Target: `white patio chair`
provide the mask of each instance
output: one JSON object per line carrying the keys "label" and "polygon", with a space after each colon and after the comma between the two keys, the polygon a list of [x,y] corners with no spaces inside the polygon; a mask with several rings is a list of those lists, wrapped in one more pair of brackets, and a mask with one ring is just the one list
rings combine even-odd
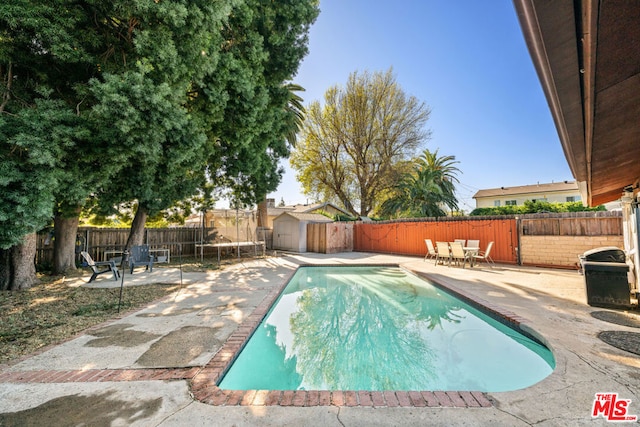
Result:
{"label": "white patio chair", "polygon": [[489,242],[485,251],[480,251],[475,255],[473,256],[474,260],[478,261],[482,261],[483,259],[492,269],[495,264],[493,260],[490,255],[494,242],[492,241],[493,242]]}
{"label": "white patio chair", "polygon": [[436,246],[437,254],[435,262],[436,266],[440,260],[444,265],[444,260],[447,260],[448,265],[450,266],[451,262],[451,255],[448,242],[436,242]]}
{"label": "white patio chair", "polygon": [[468,259],[465,253],[464,248],[462,243],[458,241],[450,243],[451,256],[451,260],[459,266],[461,261],[464,269],[466,263]]}
{"label": "white patio chair", "polygon": [[427,252],[424,259],[425,261],[429,258],[436,258],[437,256],[437,252],[434,247],[433,243],[431,239],[425,239],[425,243],[427,248]]}
{"label": "white patio chair", "polygon": [[480,240],[468,240],[466,246],[468,248],[480,248]]}

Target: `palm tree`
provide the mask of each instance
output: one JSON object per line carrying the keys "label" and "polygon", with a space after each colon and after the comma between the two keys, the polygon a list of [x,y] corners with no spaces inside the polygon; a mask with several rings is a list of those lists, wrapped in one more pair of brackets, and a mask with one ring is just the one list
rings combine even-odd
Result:
{"label": "palm tree", "polygon": [[453,165],[460,163],[455,160],[455,156],[446,156],[438,157],[438,150],[432,153],[426,149],[420,161],[422,170],[433,174],[435,183],[441,188],[441,198],[438,202],[452,210],[458,210],[457,200],[455,196],[455,183],[460,183],[456,175],[461,171]]}
{"label": "palm tree", "polygon": [[457,200],[455,196],[455,183],[459,182],[456,175],[460,170],[454,166],[457,162],[454,156],[446,156],[438,157],[438,150],[432,152],[425,150],[421,157],[415,160],[415,164],[413,172],[404,176],[398,184],[395,194],[384,202],[381,207],[381,215],[389,217],[431,217],[446,216],[445,207],[455,211],[458,207]]}
{"label": "palm tree", "polygon": [[297,92],[306,91],[303,87],[293,83],[288,83],[284,86],[288,91],[288,102],[285,110],[289,113],[290,119],[290,125],[286,132],[285,137],[290,146],[294,147],[296,142],[297,133],[301,128],[305,118],[306,111],[303,105],[303,98],[296,93]]}

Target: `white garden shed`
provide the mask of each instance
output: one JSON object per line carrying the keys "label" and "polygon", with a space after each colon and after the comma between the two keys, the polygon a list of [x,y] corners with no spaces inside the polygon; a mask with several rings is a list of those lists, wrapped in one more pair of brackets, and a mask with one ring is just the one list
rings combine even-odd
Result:
{"label": "white garden shed", "polygon": [[284,250],[298,252],[307,252],[307,224],[314,223],[325,223],[334,222],[329,218],[319,214],[284,212],[273,219],[273,249]]}

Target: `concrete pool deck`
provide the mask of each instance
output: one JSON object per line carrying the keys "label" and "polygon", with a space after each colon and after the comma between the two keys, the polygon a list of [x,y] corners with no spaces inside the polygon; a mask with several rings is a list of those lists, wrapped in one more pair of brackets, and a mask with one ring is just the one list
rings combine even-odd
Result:
{"label": "concrete pool deck", "polygon": [[[182,290],[139,311],[91,329],[73,339],[0,369],[0,425],[99,425],[177,426],[218,425],[224,426],[281,425],[337,426],[438,425],[562,426],[609,423],[601,416],[593,420],[591,416],[595,393],[617,393],[620,399],[630,399],[627,415],[640,415],[640,356],[612,347],[596,337],[600,331],[640,332],[640,329],[606,322],[590,315],[594,312],[615,311],[587,306],[583,276],[576,271],[498,265],[493,270],[484,265],[472,269],[440,266],[421,258],[361,253],[330,254],[290,254],[247,261],[210,272],[182,274]],[[333,395],[258,392],[227,395],[216,389],[207,370],[218,369],[241,344],[240,338],[250,332],[248,325],[264,314],[265,301],[273,297],[300,264],[396,264],[429,277],[514,317],[545,339],[556,357],[557,367],[549,377],[525,390],[497,393],[476,393],[471,397],[455,393],[421,394],[385,393],[381,395],[337,393]],[[125,286],[153,283],[181,283],[177,268],[156,268],[153,273],[125,275]],[[120,287],[120,283],[101,277],[90,286]],[[70,286],[86,285],[88,277],[70,282]]]}

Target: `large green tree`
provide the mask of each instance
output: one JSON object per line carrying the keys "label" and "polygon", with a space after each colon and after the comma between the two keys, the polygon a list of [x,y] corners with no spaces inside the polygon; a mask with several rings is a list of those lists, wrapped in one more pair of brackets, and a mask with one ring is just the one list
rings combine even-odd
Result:
{"label": "large green tree", "polygon": [[[234,203],[246,205],[255,203],[278,186],[282,172],[277,161],[289,154],[286,138],[292,113],[286,109],[289,92],[285,83],[294,76],[302,59],[307,52],[307,33],[318,12],[317,1],[284,1],[246,0],[233,4],[222,29],[210,43],[201,72],[191,75],[187,90],[177,85],[175,92],[169,84],[164,94],[157,90],[151,94],[144,86],[157,87],[155,80],[167,81],[168,76],[176,74],[170,69],[158,71],[156,66],[133,83],[112,85],[107,91],[107,98],[126,92],[125,99],[133,100],[131,87],[143,86],[134,92],[143,98],[134,105],[115,106],[105,113],[105,117],[118,117],[118,126],[124,125],[120,138],[142,151],[112,182],[112,186],[100,197],[102,204],[113,205],[126,200],[137,200],[137,208],[127,246],[141,243],[146,217],[170,206],[178,200],[194,194],[197,188],[204,189],[206,180],[230,189]],[[172,40],[158,42],[156,49],[165,50]],[[117,113],[124,108],[132,109],[130,114]],[[209,57],[209,50],[215,50],[215,61]],[[171,125],[166,127],[168,115],[173,115]],[[182,42],[183,37],[176,37],[173,43]],[[150,136],[157,140],[149,145]],[[186,68],[192,73],[197,67]]]}
{"label": "large green tree", "polygon": [[293,92],[302,88],[289,82],[296,73],[302,59],[307,52],[308,30],[318,13],[318,2],[291,0],[275,2],[252,0],[243,5],[231,18],[229,27],[225,33],[229,46],[223,58],[224,63],[220,73],[228,79],[226,92],[228,100],[220,121],[212,126],[220,144],[220,150],[210,157],[209,165],[212,178],[221,185],[231,189],[231,198],[234,203],[248,205],[263,200],[267,193],[276,189],[280,182],[283,170],[279,165],[279,160],[288,156],[293,138],[292,133],[297,131],[300,111],[296,107],[297,98]]}
{"label": "large green tree", "polygon": [[[47,10],[47,17],[56,23],[58,33],[44,36],[40,43],[51,46],[52,56],[47,60],[55,63],[55,69],[48,81],[56,97],[64,100],[68,109],[72,110],[77,117],[75,137],[65,145],[57,159],[55,166],[59,176],[54,213],[54,238],[53,271],[60,274],[75,267],[76,258],[75,245],[80,210],[88,197],[109,183],[113,176],[120,171],[131,154],[112,134],[108,121],[93,112],[98,101],[92,92],[92,85],[103,82],[103,77],[125,71],[134,51],[130,37],[123,35],[137,25],[135,20],[122,19],[122,11],[134,9],[136,4],[129,2],[94,2],[61,0],[57,7]],[[72,55],[64,54],[65,50],[72,51]]]}
{"label": "large green tree", "polygon": [[[287,91],[282,83],[293,76],[306,50],[308,28],[318,14],[317,1],[227,0],[223,1],[151,2],[144,0],[117,0],[110,2],[79,0],[16,1],[0,15],[0,71],[3,81],[0,115],[3,137],[0,162],[0,230],[0,249],[8,251],[56,215],[56,242],[66,242],[59,268],[73,267],[73,248],[79,208],[88,196],[96,196],[103,206],[113,206],[121,202],[137,201],[138,213],[132,233],[138,243],[147,213],[158,211],[193,193],[208,178],[224,176],[227,170],[248,194],[264,194],[280,181],[276,160],[289,153],[285,141]],[[0,261],[14,264],[16,257],[0,251]],[[33,264],[33,256],[20,258]]]}
{"label": "large green tree", "polygon": [[[102,139],[116,140],[124,154],[122,166],[106,185],[96,189],[96,194],[103,211],[114,208],[121,203],[135,200],[137,208],[127,246],[143,243],[144,224],[148,215],[152,215],[195,193],[197,187],[203,182],[207,151],[212,144],[207,134],[207,119],[196,106],[202,105],[197,88],[208,75],[213,75],[219,62],[224,39],[219,28],[227,25],[228,17],[237,1],[215,2],[200,0],[187,3],[175,2],[130,2],[124,7],[118,9],[114,22],[125,26],[129,50],[126,64],[121,68],[91,81],[90,91],[97,101],[92,113],[110,127],[101,129]],[[215,111],[224,101],[219,98],[211,98],[206,107]]]}
{"label": "large green tree", "polygon": [[438,149],[433,152],[425,150],[420,158],[416,159],[412,171],[404,175],[388,199],[383,202],[380,211],[381,216],[394,218],[405,217],[409,218],[424,217],[437,217],[446,215],[445,207],[451,210],[457,210],[458,206],[455,194],[455,185],[458,181],[457,176],[459,169],[455,166],[457,162],[454,156],[438,156]]}
{"label": "large green tree", "polygon": [[41,98],[28,107],[13,109],[11,103],[7,103],[7,110],[0,110],[0,195],[0,290],[16,290],[29,287],[36,282],[34,259],[36,246],[35,232],[43,226],[51,217],[61,172],[55,166],[64,142],[73,139],[75,116],[65,109],[61,102]]}
{"label": "large green tree", "polygon": [[[111,105],[122,105],[122,99],[98,98],[114,81],[131,83],[131,74],[152,68],[149,63],[161,64],[158,68],[172,68],[169,83],[183,78],[185,73],[176,72],[175,58],[165,51],[148,54],[152,59],[145,62],[145,54],[152,50],[148,45],[165,42],[174,27],[189,27],[187,9],[194,15],[225,17],[231,9],[220,4],[211,7],[207,2],[185,4],[136,1],[97,2],[77,0],[16,2],[1,15],[3,32],[0,41],[0,59],[4,80],[2,111],[15,123],[27,116],[37,123],[50,123],[60,128],[59,116],[72,115],[74,120],[66,119],[67,131],[41,135],[50,149],[55,149],[55,156],[50,157],[49,176],[46,180],[47,188],[55,197],[53,204],[43,192],[42,201],[47,203],[48,216],[30,203],[18,207],[34,213],[35,230],[55,214],[54,267],[59,272],[75,267],[74,245],[79,213],[84,200],[92,193],[107,186],[138,153],[125,143],[114,130],[112,117],[101,114]],[[164,86],[167,82],[160,78],[144,89],[156,94],[166,93]],[[184,49],[202,48],[186,36],[177,43]],[[20,135],[20,126],[7,126],[8,142]],[[152,33],[140,31],[143,22],[149,22]],[[200,31],[199,35],[218,31],[215,25],[210,25],[206,31]],[[195,64],[181,62],[182,69],[197,68]],[[48,105],[56,108],[42,108],[43,100],[53,100]],[[191,57],[202,57],[199,51]],[[207,24],[220,23],[214,19]],[[170,122],[173,113],[167,115]]]}
{"label": "large green tree", "polygon": [[296,171],[305,193],[322,200],[336,200],[354,215],[366,216],[378,207],[386,194],[393,188],[399,176],[405,169],[406,163],[430,136],[430,132],[425,127],[431,109],[414,97],[406,95],[396,81],[390,68],[387,72],[351,73],[345,87],[334,86],[326,91],[323,106],[317,100],[309,106],[300,139],[291,157],[291,165]]}
{"label": "large green tree", "polygon": [[[77,29],[91,27],[94,19],[82,10],[82,4],[61,0],[16,2],[6,6],[0,16],[0,75],[2,79],[0,113],[1,152],[0,159],[0,255],[0,287],[4,289],[17,289],[30,286],[35,281],[33,233],[49,221],[64,183],[78,183],[90,179],[94,165],[83,175],[70,178],[74,165],[82,165],[82,159],[90,159],[81,141],[86,141],[90,126],[83,115],[85,97],[82,93],[82,85],[96,70],[95,49],[99,44],[96,32],[89,30],[82,32]],[[70,187],[66,193],[75,196],[76,190]]]}

